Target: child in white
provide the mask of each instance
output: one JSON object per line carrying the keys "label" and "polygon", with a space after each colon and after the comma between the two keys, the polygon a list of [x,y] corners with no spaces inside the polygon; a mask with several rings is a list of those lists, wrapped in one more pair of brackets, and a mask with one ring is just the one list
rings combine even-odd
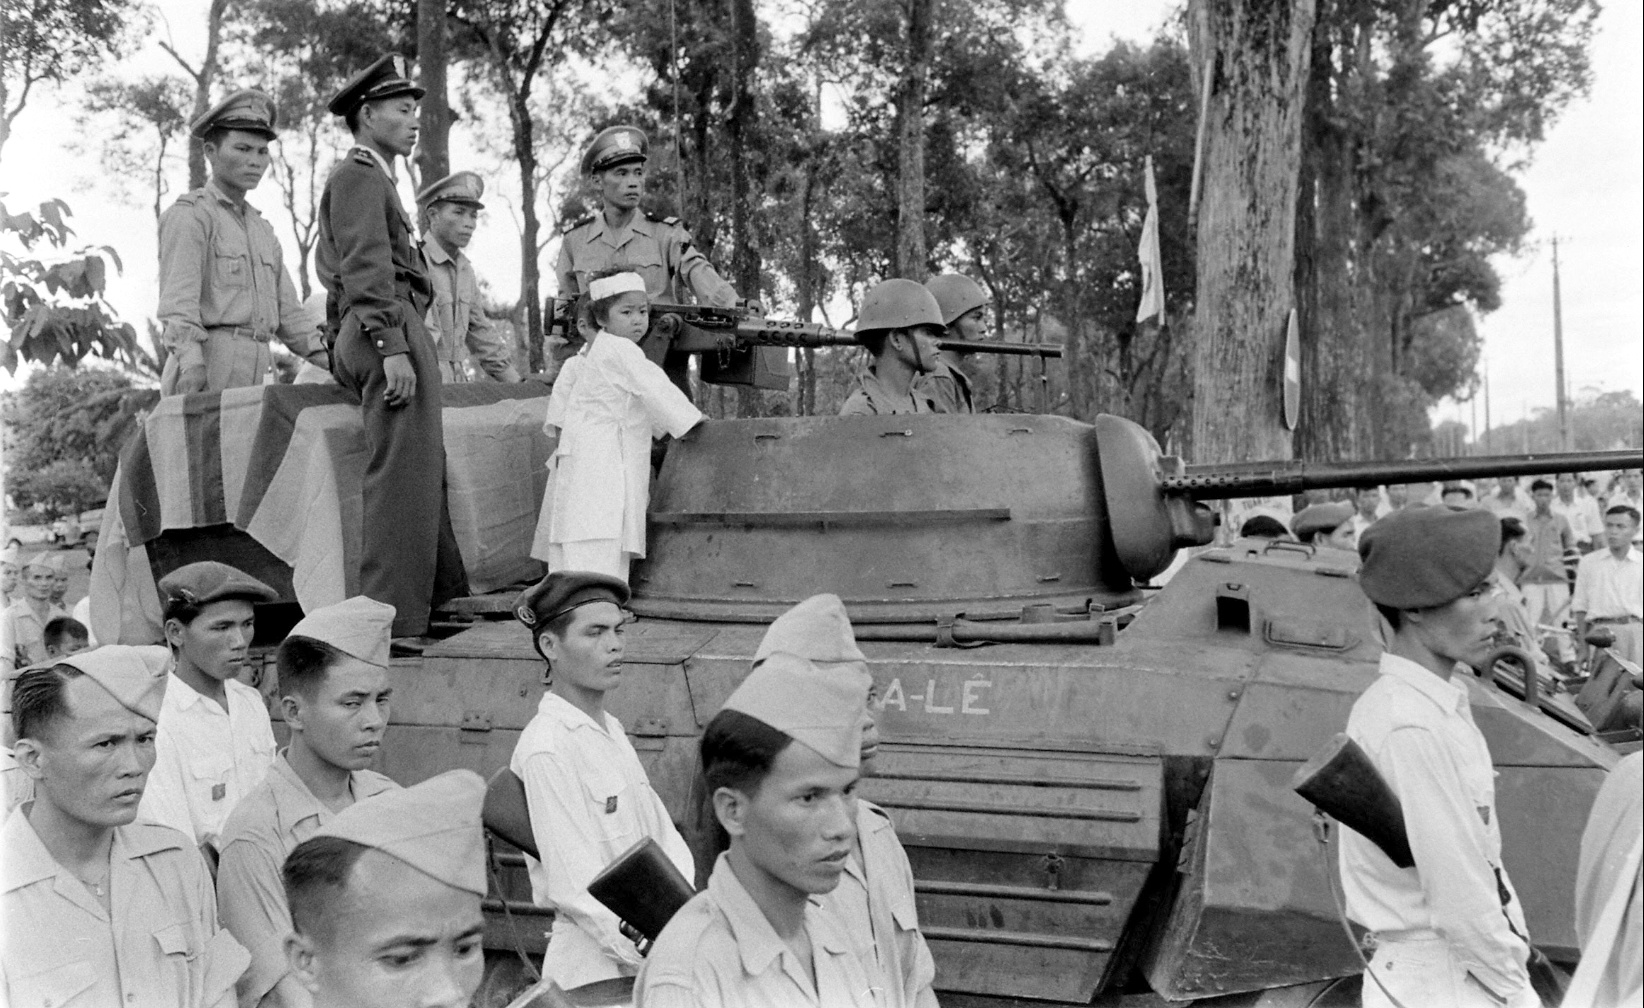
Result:
{"label": "child in white", "polygon": [[550,395],[545,430],[558,439],[531,553],[553,570],[595,571],[627,581],[630,561],[645,554],[645,526],[649,489],[651,440],[666,433],[681,438],[706,418],[637,345],[649,327],[649,300],[642,277],[629,271],[593,278],[589,285],[593,320],[600,328],[579,353],[565,363]]}

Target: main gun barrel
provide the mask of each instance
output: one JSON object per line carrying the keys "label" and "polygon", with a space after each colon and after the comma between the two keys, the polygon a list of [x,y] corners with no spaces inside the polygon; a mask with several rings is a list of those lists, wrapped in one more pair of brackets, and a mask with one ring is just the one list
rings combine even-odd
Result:
{"label": "main gun barrel", "polygon": [[[722,347],[727,340],[745,346],[777,346],[801,348],[815,348],[859,345],[851,332],[818,324],[766,318],[738,309],[709,306],[656,303],[650,306],[658,331],[670,340],[674,349],[683,352],[701,352]],[[1063,346],[1052,343],[1014,343],[999,341],[974,341],[943,338],[939,340],[942,349],[960,352],[1035,356],[1058,358],[1062,356]]]}
{"label": "main gun barrel", "polygon": [[1639,468],[1644,462],[1644,449],[1627,449],[1611,451],[1485,456],[1391,462],[1366,462],[1323,463],[1299,461],[1279,461],[1242,464],[1187,466],[1181,475],[1163,476],[1159,485],[1164,495],[1197,499],[1212,499],[1289,495],[1315,489],[1358,487],[1428,481],[1439,482],[1487,477],[1532,475]]}

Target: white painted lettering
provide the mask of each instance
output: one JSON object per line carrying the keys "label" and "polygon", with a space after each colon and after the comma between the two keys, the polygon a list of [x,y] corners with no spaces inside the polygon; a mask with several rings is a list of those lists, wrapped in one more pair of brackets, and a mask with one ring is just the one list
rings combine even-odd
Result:
{"label": "white painted lettering", "polygon": [[905,695],[899,678],[893,678],[886,690],[878,707],[882,710],[894,704],[899,711],[905,712],[907,708]]}
{"label": "white painted lettering", "polygon": [[936,680],[930,678],[928,682],[924,708],[927,713],[933,713],[952,714],[954,710],[953,706],[939,706],[934,703],[936,699]]}
{"label": "white painted lettering", "polygon": [[963,685],[961,711],[965,714],[985,715],[990,713],[989,708],[977,706],[977,701],[982,698],[977,695],[977,691],[990,688],[993,684],[990,680],[974,679],[965,682]]}

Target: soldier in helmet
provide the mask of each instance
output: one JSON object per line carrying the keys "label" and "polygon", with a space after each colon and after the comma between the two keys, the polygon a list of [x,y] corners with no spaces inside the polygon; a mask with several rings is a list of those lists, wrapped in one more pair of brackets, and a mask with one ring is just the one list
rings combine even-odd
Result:
{"label": "soldier in helmet", "polygon": [[520,381],[503,334],[486,315],[481,304],[477,278],[471,261],[463,253],[473,235],[483,203],[484,181],[472,171],[458,171],[427,186],[416,197],[422,240],[419,244],[434,290],[433,306],[428,315],[429,334],[434,337],[442,382],[465,382],[470,379],[464,363],[471,354],[490,379],[508,384]]}
{"label": "soldier in helmet", "polygon": [[922,285],[906,278],[882,281],[867,293],[857,320],[856,338],[872,355],[873,361],[858,378],[858,385],[841,407],[840,416],[941,412],[928,391],[916,385],[916,378],[934,371],[940,351],[937,341],[944,329],[942,313],[935,297]]}
{"label": "soldier in helmet", "polygon": [[[949,338],[978,342],[987,338],[985,315],[989,300],[982,288],[970,278],[960,274],[942,274],[928,280],[925,286],[936,298]],[[936,366],[931,372],[916,379],[915,387],[926,393],[936,403],[939,413],[974,413],[971,380],[961,366],[968,354],[944,349],[939,353]]]}
{"label": "soldier in helmet", "polygon": [[407,638],[425,634],[432,603],[466,593],[465,575],[447,510],[440,374],[433,341],[424,323],[434,293],[396,188],[395,163],[411,153],[419,133],[418,104],[424,90],[405,77],[402,57],[387,55],[350,80],[330,101],[327,109],[344,119],[356,142],[327,179],[320,207],[316,267],[329,293],[327,317],[334,336],[333,372],[340,385],[359,396],[369,455],[363,481],[360,593],[395,608],[394,637]]}
{"label": "soldier in helmet", "polygon": [[201,139],[211,176],[207,185],[183,195],[162,215],[159,225],[159,316],[162,326],[161,340],[170,352],[162,378],[162,394],[182,394],[262,384],[270,366],[269,338],[278,337],[294,354],[327,368],[326,352],[314,338],[315,326],[296,294],[272,225],[245,199],[259,184],[269,164],[269,143],[276,138],[277,110],[272,99],[257,90],[238,90],[192,123],[191,134]]}

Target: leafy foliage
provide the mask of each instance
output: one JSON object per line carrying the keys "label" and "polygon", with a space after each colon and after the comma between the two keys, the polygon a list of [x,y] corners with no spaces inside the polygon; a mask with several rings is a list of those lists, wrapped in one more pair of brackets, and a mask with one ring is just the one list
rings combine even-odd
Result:
{"label": "leafy foliage", "polygon": [[135,0],[8,0],[0,6],[0,150],[10,135],[12,123],[23,110],[35,86],[60,83],[121,52],[145,19],[134,16],[139,8]]}
{"label": "leafy foliage", "polygon": [[[48,260],[0,252],[0,314],[10,334],[0,348],[0,365],[15,374],[19,361],[27,360],[48,365],[58,362],[71,366],[90,355],[121,363],[135,370],[158,375],[158,363],[138,341],[132,325],[120,321],[105,297],[108,263],[120,270],[121,262],[111,246],[83,247]],[[30,213],[12,214],[0,203],[0,233],[12,233],[27,252],[42,244],[53,250],[65,249],[74,233],[65,221],[72,213],[62,200],[49,200]]]}
{"label": "leafy foliage", "polygon": [[121,447],[135,428],[137,418],[159,398],[155,390],[137,387],[129,375],[112,369],[58,366],[35,369],[20,390],[4,396],[3,415],[8,430],[7,489],[22,507],[35,506],[61,514],[85,509],[101,501],[114,475]]}

